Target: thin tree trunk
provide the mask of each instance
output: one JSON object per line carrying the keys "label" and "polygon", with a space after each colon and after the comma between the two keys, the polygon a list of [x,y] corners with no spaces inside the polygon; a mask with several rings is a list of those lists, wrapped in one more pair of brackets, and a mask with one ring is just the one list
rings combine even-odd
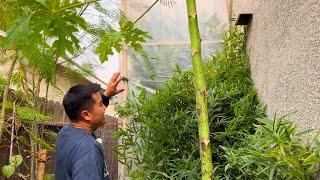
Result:
{"label": "thin tree trunk", "polygon": [[[31,128],[30,141],[31,146],[30,153],[31,158],[30,159],[30,178],[31,180],[36,179],[36,174],[37,164],[36,160],[37,154],[37,143],[32,139],[32,135],[35,135],[33,136],[37,137],[37,125],[35,121],[34,121],[32,122],[31,123]],[[35,75],[35,69],[33,69],[32,78],[32,82],[33,100],[33,104],[34,102],[33,108],[35,108],[36,100],[36,95],[37,93]]]}
{"label": "thin tree trunk", "polygon": [[2,107],[0,117],[0,141],[1,139],[4,126],[5,118],[5,105],[7,101],[9,92],[10,85],[11,83],[11,79],[13,72],[14,67],[18,58],[18,56],[16,56],[12,62],[12,63],[9,69],[7,77],[7,83],[4,90],[2,101]]}
{"label": "thin tree trunk", "polygon": [[[43,108],[42,113],[45,114],[47,113],[48,105],[48,99],[49,85],[50,85],[48,81],[46,85],[46,90],[45,101],[43,105]],[[40,138],[43,139],[44,131],[44,123],[41,123],[40,134]]]}
{"label": "thin tree trunk", "polygon": [[[30,161],[30,178],[33,179],[31,180],[36,179],[37,162],[36,159],[37,161],[37,145],[36,140],[35,142],[32,138],[32,135],[30,135],[30,142],[31,146],[30,155],[31,156]],[[31,131],[35,137],[36,135],[37,137],[37,126],[36,122],[31,122]]]}
{"label": "thin tree trunk", "polygon": [[[33,108],[40,112],[41,112],[41,103],[37,101],[39,101],[38,97],[39,97],[42,78],[40,74],[37,78],[35,75],[37,70],[33,69],[33,90],[34,94],[33,99],[34,104]],[[39,165],[38,167],[37,154],[39,148],[40,150],[41,146],[41,145],[36,143],[36,142],[31,139],[33,141],[33,145],[31,148],[31,168],[32,174],[31,172],[31,177],[37,177],[38,169]],[[33,134],[35,137],[39,137],[39,131],[38,127],[37,120],[36,120],[32,122],[32,125],[31,130]]]}
{"label": "thin tree trunk", "polygon": [[16,108],[15,104],[16,105],[15,101],[14,100],[13,107],[13,114],[12,118],[11,131],[10,145],[10,149],[9,158],[12,156],[13,152],[13,142],[14,136],[15,122]]}
{"label": "thin tree trunk", "polygon": [[197,114],[199,130],[200,148],[200,154],[202,174],[202,179],[205,180],[209,179],[213,179],[213,170],[211,149],[210,138],[209,126],[208,119],[208,113],[206,91],[206,84],[205,79],[203,73],[203,69],[201,53],[201,42],[199,30],[197,17],[196,4],[195,0],[186,0],[188,15],[189,32],[191,41],[192,59],[193,68],[195,80],[196,102]]}

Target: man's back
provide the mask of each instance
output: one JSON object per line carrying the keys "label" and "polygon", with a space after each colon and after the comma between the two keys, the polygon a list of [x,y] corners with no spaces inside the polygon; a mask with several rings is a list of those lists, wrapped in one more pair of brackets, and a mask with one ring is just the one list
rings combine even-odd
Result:
{"label": "man's back", "polygon": [[57,180],[64,180],[73,179],[82,180],[80,179],[93,180],[108,179],[108,174],[106,168],[101,145],[97,142],[93,136],[81,129],[72,127],[71,125],[67,125],[60,131],[58,137],[56,141],[56,160],[55,175]]}

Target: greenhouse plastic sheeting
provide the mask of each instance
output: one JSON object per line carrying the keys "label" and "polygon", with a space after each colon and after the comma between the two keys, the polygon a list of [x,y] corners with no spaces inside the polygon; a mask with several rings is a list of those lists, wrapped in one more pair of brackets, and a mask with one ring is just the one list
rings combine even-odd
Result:
{"label": "greenhouse plastic sheeting", "polygon": [[[170,78],[175,70],[177,65],[183,70],[190,70],[192,67],[190,41],[189,37],[187,11],[185,1],[177,0],[163,0],[158,3],[144,16],[135,25],[148,33],[153,37],[144,44],[144,51],[149,55],[147,59],[135,52],[129,49],[127,55],[128,64],[127,62],[128,77],[131,81],[130,86],[139,86],[155,89],[165,81]],[[227,6],[226,1],[201,0],[197,2],[198,19],[200,32],[202,43],[202,56],[204,61],[207,61],[213,54],[219,50],[225,33],[227,29],[228,19]],[[134,21],[149,8],[154,1],[150,0],[122,0],[123,10],[128,18]],[[131,89],[136,89],[136,87],[132,87]]]}

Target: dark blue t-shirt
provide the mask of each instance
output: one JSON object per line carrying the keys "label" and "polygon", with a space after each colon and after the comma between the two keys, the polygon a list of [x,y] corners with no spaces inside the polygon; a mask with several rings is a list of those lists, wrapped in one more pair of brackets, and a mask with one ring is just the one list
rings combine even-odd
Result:
{"label": "dark blue t-shirt", "polygon": [[56,155],[55,172],[55,176],[56,180],[109,180],[109,175],[107,169],[106,161],[104,159],[104,155],[102,147],[96,140],[93,136],[81,129],[72,127],[70,124],[62,128],[59,133],[56,142]]}

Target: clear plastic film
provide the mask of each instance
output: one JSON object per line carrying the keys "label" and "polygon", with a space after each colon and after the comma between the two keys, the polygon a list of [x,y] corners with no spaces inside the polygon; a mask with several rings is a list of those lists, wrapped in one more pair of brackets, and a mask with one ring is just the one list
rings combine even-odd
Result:
{"label": "clear plastic film", "polygon": [[[147,59],[129,48],[127,55],[127,67],[130,89],[136,90],[142,87],[146,87],[147,91],[152,92],[164,82],[170,78],[176,69],[177,64],[183,71],[192,69],[191,53],[189,36],[187,11],[185,1],[177,0],[164,0],[158,3],[145,15],[135,25],[148,33],[153,37],[143,44],[144,50],[148,55]],[[228,1],[222,1],[202,0],[197,2],[198,20],[202,45],[202,57],[205,62],[215,53],[220,49],[223,38],[228,26]],[[129,0],[123,2],[125,6],[124,10],[127,17],[133,21],[137,19],[152,5],[154,1],[148,0]]]}

